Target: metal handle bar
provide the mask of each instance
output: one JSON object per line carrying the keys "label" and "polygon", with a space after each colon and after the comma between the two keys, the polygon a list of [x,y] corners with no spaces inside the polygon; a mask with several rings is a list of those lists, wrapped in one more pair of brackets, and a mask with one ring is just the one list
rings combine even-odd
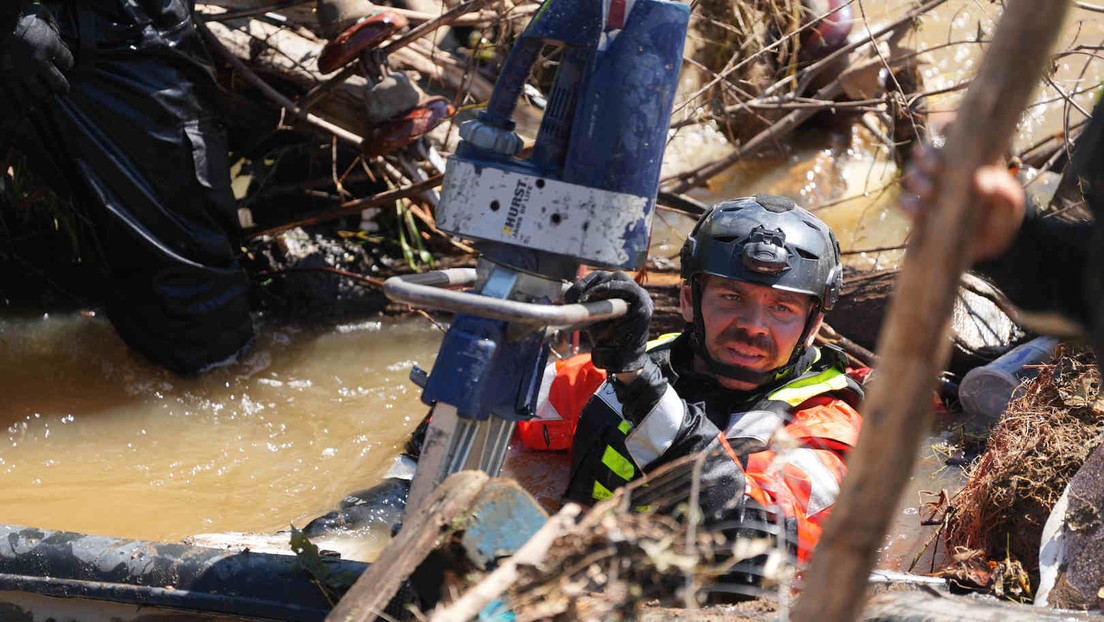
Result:
{"label": "metal handle bar", "polygon": [[627,313],[628,305],[623,299],[613,299],[577,304],[554,305],[505,300],[466,292],[452,291],[441,288],[472,285],[476,282],[476,270],[471,268],[456,268],[417,274],[396,276],[387,279],[384,284],[384,292],[392,301],[524,324],[554,327],[573,327],[622,316]]}

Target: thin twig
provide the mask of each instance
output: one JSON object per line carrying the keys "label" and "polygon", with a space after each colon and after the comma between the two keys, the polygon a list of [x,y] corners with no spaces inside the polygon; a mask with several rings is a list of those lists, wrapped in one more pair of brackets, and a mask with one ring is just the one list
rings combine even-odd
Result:
{"label": "thin twig", "polygon": [[286,276],[292,273],[332,273],[381,290],[385,286],[382,280],[362,275],[334,267],[290,267],[280,270],[267,270],[258,272],[258,276],[264,278],[276,276]]}
{"label": "thin twig", "polygon": [[1074,4],[1077,7],[1081,9],[1086,10],[1093,12],[1104,13],[1104,7],[1087,3],[1080,1],[1075,1]]}
{"label": "thin twig", "polygon": [[[1059,94],[1061,99],[1065,100],[1067,104],[1072,106],[1082,113],[1086,118],[1091,117],[1091,113],[1087,111],[1081,106],[1074,101],[1072,95],[1065,92],[1050,76],[1044,75],[1044,80],[1054,88]],[[1066,131],[1068,134],[1068,123],[1064,126]]]}
{"label": "thin twig", "polygon": [[[483,8],[490,0],[471,0],[452,9],[431,20],[416,27],[392,42],[377,50],[374,55],[381,63],[385,62],[388,55],[409,45],[432,31],[455,22],[463,15]],[[331,90],[359,71],[359,62],[353,62],[345,67],[336,75],[307,93],[300,100],[300,105],[305,109],[309,108],[319,101]]]}
{"label": "thin twig", "polygon": [[470,0],[469,2],[459,5],[436,18],[418,26],[396,40],[381,48],[378,53],[383,57],[403,48],[434,30],[450,24],[461,16],[468,13],[482,9],[490,0]]}
{"label": "thin twig", "polygon": [[262,230],[256,229],[247,229],[243,231],[243,238],[252,239],[266,235],[273,235],[297,227],[315,224],[358,213],[367,208],[381,206],[398,200],[412,197],[437,187],[442,181],[442,176],[438,175],[422,182],[345,203],[335,209],[280,225]]}
{"label": "thin twig", "polygon": [[[1022,150],[1017,156],[1022,160],[1029,157],[1031,153],[1041,148],[1051,142],[1057,140],[1065,141],[1069,138],[1064,131],[1059,131],[1048,135],[1030,146]],[[1088,119],[1084,119],[1070,126],[1070,132],[1082,128],[1088,121]]]}
{"label": "thin twig", "polygon": [[840,255],[845,256],[863,254],[868,254],[900,250],[904,250],[907,246],[904,244],[900,244],[896,245],[862,249],[842,251]]}
{"label": "thin twig", "polygon": [[421,316],[429,322],[442,333],[446,333],[448,329],[442,324],[435,319],[428,313],[421,309],[410,307],[411,311]]}
{"label": "thin twig", "polygon": [[285,0],[283,1],[256,7],[224,12],[219,14],[206,15],[203,17],[204,21],[222,22],[240,18],[244,18],[282,10],[310,2],[313,0]]}
{"label": "thin twig", "polygon": [[288,112],[310,125],[327,132],[359,148],[363,145],[364,138],[312,114],[297,105],[258,76],[254,72],[223,45],[210,31],[202,20],[196,20],[196,26],[205,39],[209,49],[229,63],[239,75]]}

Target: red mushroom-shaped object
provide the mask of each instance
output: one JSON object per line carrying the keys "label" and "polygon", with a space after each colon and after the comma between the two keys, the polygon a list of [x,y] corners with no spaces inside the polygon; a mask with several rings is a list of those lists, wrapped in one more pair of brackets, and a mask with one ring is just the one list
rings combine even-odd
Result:
{"label": "red mushroom-shaped object", "polygon": [[[806,61],[819,59],[843,47],[850,33],[854,19],[852,6],[847,4],[845,0],[802,0],[802,5],[805,10],[804,24],[816,20],[815,25],[803,31],[801,37],[801,59]],[[826,15],[832,11],[836,12],[817,20],[819,16]]]}
{"label": "red mushroom-shaped object", "polygon": [[435,96],[402,117],[374,126],[364,140],[363,152],[366,157],[374,157],[395,152],[433,129],[443,121],[451,117],[455,111],[444,97]]}
{"label": "red mushroom-shaped object", "polygon": [[407,24],[407,19],[395,11],[382,10],[358,22],[341,33],[323,48],[318,60],[318,68],[322,73],[327,74],[335,71],[349,63],[359,59],[363,53],[377,46]]}

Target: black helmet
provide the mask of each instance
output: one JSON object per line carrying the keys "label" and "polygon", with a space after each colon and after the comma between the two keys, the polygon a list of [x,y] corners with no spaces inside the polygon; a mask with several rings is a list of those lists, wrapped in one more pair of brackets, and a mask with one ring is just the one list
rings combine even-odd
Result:
{"label": "black helmet", "polygon": [[[693,313],[692,342],[695,352],[707,362],[716,375],[759,384],[769,380],[780,381],[801,373],[807,361],[801,356],[806,350],[804,344],[820,312],[830,310],[838,300],[842,285],[842,270],[839,245],[831,229],[818,218],[786,197],[762,194],[715,204],[701,216],[681,249],[681,277],[692,286]],[[785,367],[771,372],[756,372],[714,360],[704,346],[705,336],[701,309],[702,273],[809,295],[814,299],[801,336]]]}
{"label": "black helmet", "polygon": [[842,284],[842,271],[839,245],[831,229],[818,218],[786,197],[760,194],[715,204],[700,218],[681,249],[681,276],[685,280],[702,273],[810,295],[818,301],[818,310],[830,310],[838,300]]}

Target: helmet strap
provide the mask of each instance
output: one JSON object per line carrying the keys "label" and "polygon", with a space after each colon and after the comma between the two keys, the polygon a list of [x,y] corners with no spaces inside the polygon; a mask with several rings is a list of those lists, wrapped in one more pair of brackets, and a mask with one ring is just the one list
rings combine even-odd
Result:
{"label": "helmet strap", "polygon": [[822,306],[820,301],[813,297],[813,302],[811,306],[801,335],[790,356],[789,363],[794,362],[806,347],[806,342],[813,328]]}
{"label": "helmet strap", "polygon": [[703,360],[714,375],[741,382],[746,382],[758,386],[796,377],[805,371],[812,362],[811,357],[801,355],[812,351],[804,346],[820,309],[820,303],[815,300],[805,323],[805,327],[786,364],[781,367],[764,372],[758,372],[734,365],[715,360],[709,353],[705,345],[705,332],[701,309],[701,277],[700,273],[691,277],[690,283],[692,296],[693,321],[691,325],[691,347],[694,353]]}

